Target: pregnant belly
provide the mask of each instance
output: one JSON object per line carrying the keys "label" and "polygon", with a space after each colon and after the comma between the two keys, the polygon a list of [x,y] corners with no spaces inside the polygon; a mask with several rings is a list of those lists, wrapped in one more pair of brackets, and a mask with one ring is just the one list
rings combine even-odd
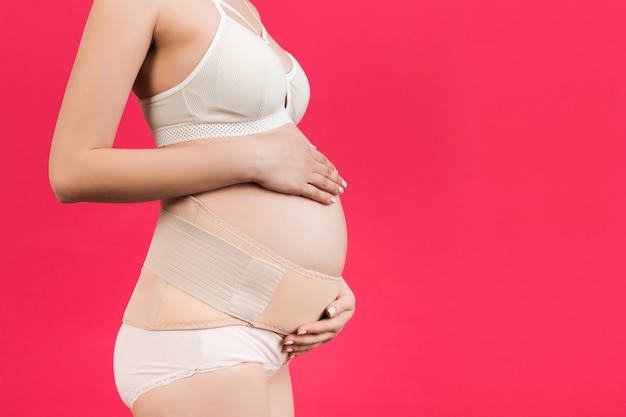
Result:
{"label": "pregnant belly", "polygon": [[342,207],[340,202],[330,205],[324,205],[302,197],[286,195],[267,190],[255,184],[240,184],[194,195],[225,221],[288,260],[304,268],[320,272],[327,275],[340,276],[344,268],[347,245],[346,225]]}

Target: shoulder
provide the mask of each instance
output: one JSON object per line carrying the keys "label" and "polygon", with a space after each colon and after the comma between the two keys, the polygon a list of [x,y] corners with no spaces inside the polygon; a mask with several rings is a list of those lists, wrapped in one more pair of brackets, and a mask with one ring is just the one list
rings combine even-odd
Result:
{"label": "shoulder", "polygon": [[205,37],[207,33],[211,33],[217,28],[219,21],[219,15],[217,10],[210,0],[139,0],[142,1],[151,1],[156,3],[154,12],[155,16],[154,37],[156,42],[162,46],[180,43],[198,36]]}
{"label": "shoulder", "polygon": [[94,0],[90,11],[85,29],[84,37],[88,37],[93,36],[110,38],[111,41],[117,38],[125,38],[131,42],[139,38],[144,39],[151,36],[158,18],[161,0]]}
{"label": "shoulder", "polygon": [[254,4],[253,4],[248,0],[242,0],[247,3],[253,12],[257,17],[258,18],[260,18],[260,13],[259,11]]}
{"label": "shoulder", "polygon": [[105,18],[108,17],[115,17],[123,19],[156,19],[160,10],[163,6],[163,0],[94,0],[92,6],[90,17],[93,16]]}

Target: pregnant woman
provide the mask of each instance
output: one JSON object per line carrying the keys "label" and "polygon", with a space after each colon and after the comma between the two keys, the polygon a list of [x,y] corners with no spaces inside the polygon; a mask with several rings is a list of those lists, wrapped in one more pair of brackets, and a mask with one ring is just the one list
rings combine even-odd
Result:
{"label": "pregnant woman", "polygon": [[[174,416],[293,416],[289,360],[333,339],[354,313],[354,296],[342,278],[347,242],[344,216],[339,198],[347,185],[332,163],[309,142],[296,125],[303,115],[309,100],[309,85],[300,64],[269,36],[256,9],[246,0],[94,0],[59,115],[50,155],[50,182],[60,202],[84,201],[127,202],[161,200],[161,210],[145,263],[124,315],[115,348],[114,369],[118,390],[135,417]],[[130,90],[137,95],[158,149],[113,149],[114,138]]]}

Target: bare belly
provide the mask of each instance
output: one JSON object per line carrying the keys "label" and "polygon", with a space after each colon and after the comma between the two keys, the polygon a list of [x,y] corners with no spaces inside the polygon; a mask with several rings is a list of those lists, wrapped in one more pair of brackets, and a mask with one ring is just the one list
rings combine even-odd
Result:
{"label": "bare belly", "polygon": [[282,194],[267,190],[255,184],[240,184],[195,195],[198,199],[228,223],[274,251],[286,259],[302,267],[333,276],[340,276],[344,267],[347,245],[346,223],[340,201],[332,205],[324,205],[302,197]]}

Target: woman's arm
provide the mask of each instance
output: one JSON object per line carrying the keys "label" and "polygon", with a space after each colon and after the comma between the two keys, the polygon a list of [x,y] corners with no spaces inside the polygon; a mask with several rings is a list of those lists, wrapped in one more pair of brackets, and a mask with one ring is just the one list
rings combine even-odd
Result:
{"label": "woman's arm", "polygon": [[328,205],[339,192],[343,181],[326,157],[312,148],[297,128],[257,137],[253,136],[214,140],[193,146],[153,149],[113,149],[115,136],[129,93],[153,39],[153,33],[159,17],[158,0],[95,0],[88,19],[60,111],[50,153],[49,172],[51,184],[58,199],[63,202],[91,201],[114,202],[130,202],[162,199],[205,191],[237,183],[254,182],[275,191],[304,196]]}

